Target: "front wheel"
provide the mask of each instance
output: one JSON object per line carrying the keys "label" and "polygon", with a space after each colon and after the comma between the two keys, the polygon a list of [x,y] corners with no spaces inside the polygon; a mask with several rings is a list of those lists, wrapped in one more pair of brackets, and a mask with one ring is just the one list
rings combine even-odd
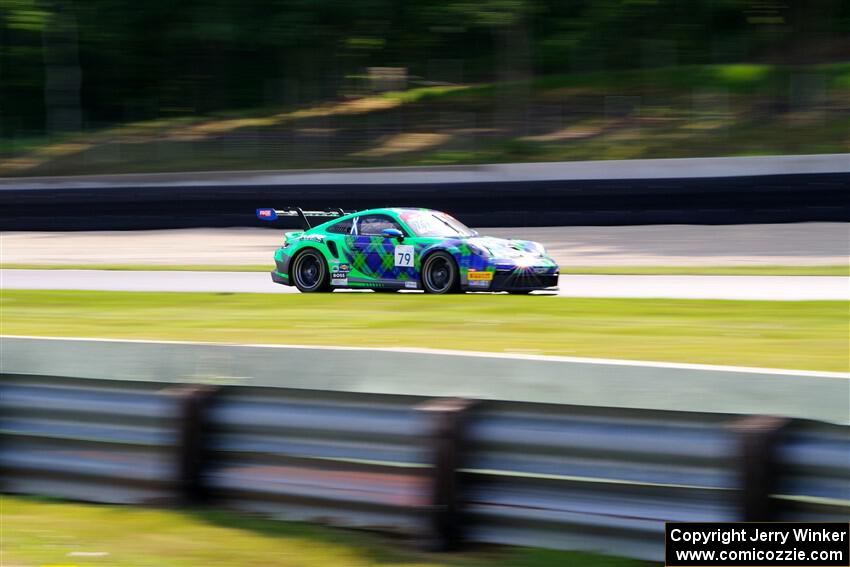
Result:
{"label": "front wheel", "polygon": [[459,285],[458,268],[452,256],[445,252],[436,252],[426,258],[422,270],[422,281],[423,287],[426,293],[439,294],[444,294],[458,291]]}
{"label": "front wheel", "polygon": [[327,265],[321,254],[315,250],[308,249],[302,252],[293,260],[291,272],[292,278],[297,289],[302,293],[321,292],[329,291],[330,289]]}

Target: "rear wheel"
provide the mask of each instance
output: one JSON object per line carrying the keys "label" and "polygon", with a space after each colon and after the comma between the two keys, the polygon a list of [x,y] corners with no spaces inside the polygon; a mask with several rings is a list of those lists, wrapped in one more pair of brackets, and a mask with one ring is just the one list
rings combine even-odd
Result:
{"label": "rear wheel", "polygon": [[296,256],[292,264],[291,274],[294,283],[298,290],[303,293],[320,292],[325,292],[330,290],[327,265],[322,255],[318,251],[311,249],[307,249]]}
{"label": "rear wheel", "polygon": [[458,291],[459,285],[458,268],[452,256],[445,252],[436,252],[426,258],[422,268],[422,281],[423,287],[426,293],[439,294],[444,294]]}

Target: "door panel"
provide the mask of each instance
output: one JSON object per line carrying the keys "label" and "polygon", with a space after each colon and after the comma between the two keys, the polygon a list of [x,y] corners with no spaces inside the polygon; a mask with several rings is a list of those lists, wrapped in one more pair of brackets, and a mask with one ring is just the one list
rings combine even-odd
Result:
{"label": "door panel", "polygon": [[405,282],[418,280],[418,272],[414,247],[409,238],[401,241],[383,236],[381,232],[384,228],[395,228],[408,235],[400,223],[388,215],[378,214],[371,214],[357,218],[354,224],[354,234],[346,238],[346,243],[351,252],[350,261],[353,269],[375,282],[405,286]]}

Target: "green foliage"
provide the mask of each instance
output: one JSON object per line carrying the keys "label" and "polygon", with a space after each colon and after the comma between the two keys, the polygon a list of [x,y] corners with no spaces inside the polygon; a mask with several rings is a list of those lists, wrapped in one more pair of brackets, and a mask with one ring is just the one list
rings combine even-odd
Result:
{"label": "green foliage", "polygon": [[529,79],[467,85],[435,85],[305,105],[286,105],[237,108],[200,115],[165,117],[153,120],[128,122],[94,131],[0,139],[0,176],[66,175],[108,173],[434,165],[615,159],[835,153],[847,152],[850,118],[848,93],[850,63],[791,66],[758,64],[694,65],[658,68],[555,74]]}
{"label": "green foliage", "polygon": [[51,13],[42,8],[42,3],[32,0],[4,0],[5,15],[4,24],[10,30],[39,33],[45,28],[46,21],[49,17]]}
{"label": "green foliage", "polygon": [[[792,63],[835,60],[840,42],[850,31],[850,3],[839,0],[762,7],[747,0],[581,0],[451,0],[369,0],[316,2],[307,0],[195,0],[190,2],[119,0],[4,0],[0,16],[0,135],[28,138],[45,132],[53,107],[78,104],[85,128],[180,115],[197,115],[228,109],[303,104],[362,92],[362,81],[354,85],[346,77],[361,75],[371,66],[404,67],[419,82],[468,83],[553,74],[757,61]],[[81,73],[78,91],[71,86],[57,98],[44,89],[65,71],[48,62],[57,61]],[[721,82],[747,84],[760,67],[739,67],[732,76],[714,77]]]}

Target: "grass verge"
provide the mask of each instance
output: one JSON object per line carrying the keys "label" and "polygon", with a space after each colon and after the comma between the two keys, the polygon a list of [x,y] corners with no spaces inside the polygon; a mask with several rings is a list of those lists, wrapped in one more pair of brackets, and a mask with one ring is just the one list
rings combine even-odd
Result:
{"label": "grass verge", "polygon": [[644,299],[557,299],[543,296],[368,294],[293,295],[3,290],[0,299],[0,333],[18,335],[91,337],[249,343],[368,346],[376,347],[399,346],[501,352],[511,352],[834,371],[847,371],[850,366],[847,301],[800,301],[794,302]]}
{"label": "grass verge", "polygon": [[4,529],[2,564],[11,566],[38,565],[137,567],[156,565],[209,567],[216,566],[266,567],[276,565],[359,567],[367,565],[423,567],[454,566],[513,566],[545,567],[559,565],[579,565],[593,567],[635,567],[651,564],[639,561],[580,553],[518,548],[491,548],[458,554],[440,555],[413,551],[396,540],[370,534],[241,516],[213,510],[164,510],[58,502],[29,498],[3,496],[2,505]]}
{"label": "grass verge", "polygon": [[[850,276],[850,265],[785,266],[781,265],[754,265],[752,266],[571,266],[561,267],[561,274],[640,275],[760,275],[829,276]],[[274,267],[270,265],[180,265],[146,264],[47,264],[25,263],[0,263],[0,269],[87,270],[128,271],[206,271],[229,272],[268,272]]]}

